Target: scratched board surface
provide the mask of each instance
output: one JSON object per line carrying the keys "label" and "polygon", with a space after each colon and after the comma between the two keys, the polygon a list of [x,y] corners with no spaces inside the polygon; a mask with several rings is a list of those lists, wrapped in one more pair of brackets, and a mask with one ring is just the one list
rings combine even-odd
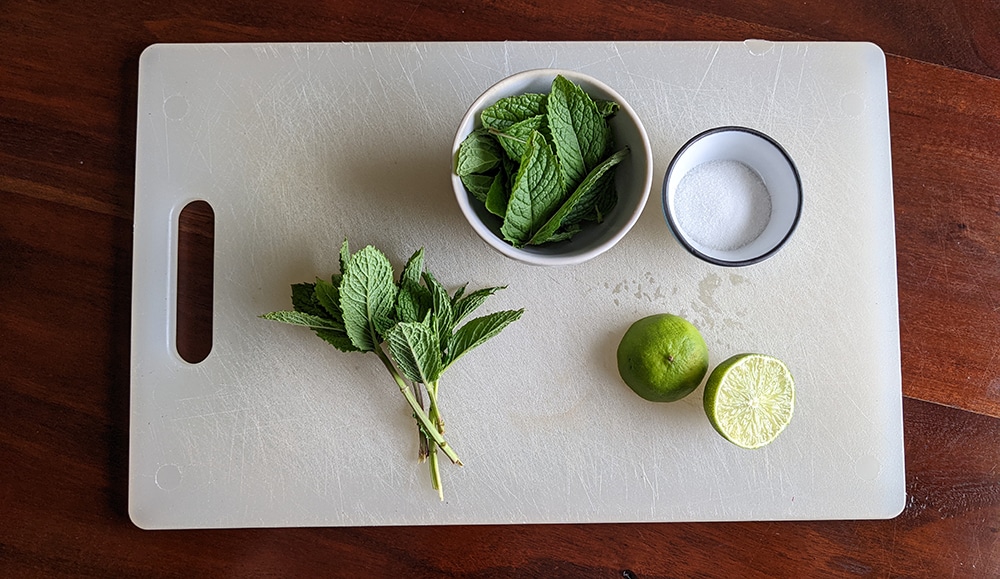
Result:
{"label": "scratched board surface", "polygon": [[[870,44],[744,42],[740,43],[472,43],[155,45],[140,61],[137,146],[131,398],[130,513],[144,528],[866,518],[892,517],[904,506],[904,477],[892,193],[884,55]],[[459,121],[472,101],[491,84],[516,71],[545,67],[579,70],[606,82],[630,102],[648,130],[656,173],[650,201],[635,228],[614,249],[580,266],[547,268],[520,265],[489,249],[465,222],[450,187],[450,147]],[[336,271],[338,246],[346,236],[356,249],[372,243],[387,252],[397,269],[418,246],[426,249],[428,266],[448,288],[508,285],[484,309],[527,308],[523,318],[445,373],[439,396],[449,439],[466,466],[442,465],[445,502],[430,487],[427,465],[417,463],[416,427],[398,390],[374,356],[338,353],[305,330],[267,322],[256,315],[290,306],[288,285]],[[736,124],[763,130],[781,143],[797,163],[806,196],[801,222],[791,241],[770,261],[730,270],[689,257],[668,233],[659,202],[660,181],[671,157],[686,140],[708,127]],[[616,375],[615,348],[630,322],[658,311],[681,314],[699,326],[710,348],[712,366],[739,351],[767,352],[786,361],[796,378],[797,404],[793,422],[773,444],[756,451],[741,450],[715,434],[701,408],[701,390],[676,404],[650,404],[633,395]],[[182,207],[199,198],[213,205],[215,216],[213,347],[207,359],[193,366],[180,359],[174,345],[177,218]]]}

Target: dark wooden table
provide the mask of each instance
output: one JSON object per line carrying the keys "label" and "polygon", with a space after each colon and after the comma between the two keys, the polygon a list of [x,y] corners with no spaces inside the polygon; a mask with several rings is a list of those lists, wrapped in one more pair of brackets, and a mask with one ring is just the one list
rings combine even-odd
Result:
{"label": "dark wooden table", "polygon": [[[129,1],[85,2],[0,1],[0,515],[0,576],[160,576],[545,577],[832,576],[1000,577],[1000,5],[994,0],[843,0],[839,2],[676,0],[506,2],[238,1],[153,3]],[[901,335],[908,502],[903,514],[889,521],[771,523],[587,525],[508,527],[361,528],[146,532],[133,527],[126,513],[130,289],[137,63],[141,49],[154,42],[475,40],[739,40],[752,37],[779,40],[868,40],[881,45],[888,57]]]}

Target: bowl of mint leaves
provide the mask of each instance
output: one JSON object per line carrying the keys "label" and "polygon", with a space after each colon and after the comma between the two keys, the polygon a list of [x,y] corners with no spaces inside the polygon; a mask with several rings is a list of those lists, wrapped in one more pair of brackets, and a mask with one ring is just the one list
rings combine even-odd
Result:
{"label": "bowl of mint leaves", "polygon": [[582,263],[610,249],[631,229],[645,206],[652,181],[652,159],[648,136],[636,113],[616,91],[593,77],[570,70],[538,69],[517,73],[494,84],[473,103],[461,122],[454,141],[452,181],[458,203],[470,224],[484,241],[505,256],[531,265],[566,265]]}

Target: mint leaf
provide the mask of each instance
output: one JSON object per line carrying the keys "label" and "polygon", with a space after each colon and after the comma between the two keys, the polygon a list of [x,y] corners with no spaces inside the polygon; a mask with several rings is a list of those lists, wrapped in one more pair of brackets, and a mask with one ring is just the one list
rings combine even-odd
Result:
{"label": "mint leaf", "polygon": [[468,284],[467,283],[458,288],[451,298],[452,309],[454,309],[455,304],[460,300],[461,300],[464,293],[467,288]]}
{"label": "mint leaf", "polygon": [[556,232],[556,233],[549,237],[547,243],[554,243],[571,239],[575,235],[580,232],[582,228],[579,224],[571,224]]}
{"label": "mint leaf", "polygon": [[600,162],[609,141],[610,130],[602,115],[591,97],[578,86],[561,76],[557,76],[552,82],[552,91],[548,100],[548,125],[567,185],[571,189],[575,188],[591,169]]}
{"label": "mint leaf", "polygon": [[599,113],[604,117],[608,118],[612,116],[620,110],[620,106],[617,102],[604,100],[595,100],[595,104]]}
{"label": "mint leaf", "polygon": [[532,131],[540,131],[544,136],[548,132],[545,115],[537,115],[509,126],[502,131],[494,130],[490,132],[498,141],[511,160],[519,161],[523,156],[527,141]]}
{"label": "mint leaf", "polygon": [[317,299],[315,293],[315,284],[309,283],[292,284],[292,304],[295,311],[304,313],[323,318],[330,316]]}
{"label": "mint leaf", "polygon": [[[592,211],[594,198],[602,191],[598,186],[602,178],[628,155],[630,149],[626,147],[599,164],[584,180],[548,221],[540,228],[528,242],[528,244],[539,244],[548,242],[564,222],[571,223],[570,216],[574,216],[577,221],[584,215]],[[580,211],[576,210],[579,205],[584,205]]]}
{"label": "mint leaf", "polygon": [[590,221],[602,222],[605,216],[614,208],[617,203],[618,198],[613,176],[613,173],[608,173],[602,178],[602,182],[597,185],[598,189],[593,205],[593,211],[587,214],[583,215],[582,219]]}
{"label": "mint leaf", "polygon": [[445,369],[466,353],[496,335],[508,325],[520,318],[525,310],[512,310],[502,311],[473,319],[457,330],[452,338],[445,366]]}
{"label": "mint leaf", "polygon": [[404,267],[399,280],[399,289],[397,297],[396,310],[399,321],[406,322],[417,322],[423,319],[430,307],[430,292],[420,284],[424,267],[424,252],[422,248],[411,256]]}
{"label": "mint leaf", "polygon": [[[563,221],[563,225],[580,222],[585,220],[596,221],[601,221],[606,214],[613,208],[617,201],[617,195],[614,182],[614,171],[607,170],[594,181],[591,189],[582,196],[574,207],[566,216]],[[609,157],[606,162],[610,162],[628,148],[626,148]],[[603,163],[593,170],[592,174],[598,173],[604,165]],[[589,175],[582,187],[588,182],[592,182]]]}
{"label": "mint leaf", "polygon": [[[511,190],[516,179],[517,174],[520,169],[520,159],[512,159],[508,156],[504,156],[501,166],[500,172],[503,176],[504,197],[505,201],[509,200]],[[495,197],[494,201],[495,205],[497,200]],[[504,215],[507,214],[505,210]]]}
{"label": "mint leaf", "polygon": [[403,279],[399,287],[397,298],[396,309],[398,320],[404,322],[418,322],[422,320],[431,309],[431,294],[429,290],[418,283],[408,279]]}
{"label": "mint leaf", "polygon": [[287,324],[308,327],[314,329],[322,329],[336,331],[344,331],[344,325],[329,319],[297,311],[277,311],[264,314],[259,317],[269,320]]}
{"label": "mint leaf", "polygon": [[278,311],[265,314],[259,317],[269,320],[298,326],[309,327],[321,338],[342,351],[346,352],[357,351],[345,332],[343,324],[335,321],[297,311]]}
{"label": "mint leaf", "polygon": [[[339,260],[340,272],[342,276],[346,271],[347,265],[350,258],[350,254],[348,240],[346,237],[340,249],[339,256]],[[339,284],[337,284],[339,288]]]}
{"label": "mint leaf", "polygon": [[506,184],[507,182],[506,176],[503,172],[499,172],[494,178],[484,201],[487,210],[496,215],[502,218],[505,216],[508,204],[509,194]]}
{"label": "mint leaf", "polygon": [[373,351],[381,343],[383,334],[393,325],[393,315],[397,292],[391,264],[382,252],[371,246],[367,246],[350,257],[340,288],[340,299],[346,333],[355,347],[362,351]]}
{"label": "mint leaf", "polygon": [[386,335],[390,353],[404,375],[413,382],[428,384],[438,380],[442,371],[441,354],[437,333],[430,328],[427,322],[419,323],[404,322],[396,325]]}
{"label": "mint leaf", "polygon": [[432,318],[432,323],[438,332],[440,345],[443,351],[447,347],[454,325],[453,312],[450,298],[447,291],[430,272],[424,271],[423,278],[425,283],[430,291],[432,304],[431,308]]}
{"label": "mint leaf", "polygon": [[489,192],[495,180],[495,176],[491,174],[474,174],[470,175],[459,176],[467,191],[477,200],[485,204],[488,198]]}
{"label": "mint leaf", "polygon": [[421,280],[424,269],[424,262],[425,256],[423,247],[414,253],[408,260],[403,269],[400,276],[400,284],[410,282],[414,284],[419,284]]}
{"label": "mint leaf", "polygon": [[423,320],[430,308],[430,293],[426,288],[408,281],[405,281],[400,285],[397,297],[396,310],[398,320],[402,322],[417,322]]}
{"label": "mint leaf", "polygon": [[430,291],[432,299],[432,310],[434,314],[441,318],[450,322],[452,315],[451,299],[447,291],[439,281],[428,271],[424,271],[422,275],[424,281]]}
{"label": "mint leaf", "polygon": [[340,308],[339,288],[331,283],[321,279],[317,279],[314,289],[315,297],[331,319],[342,323],[343,319],[343,314]]}
{"label": "mint leaf", "polygon": [[460,177],[488,172],[499,164],[504,152],[495,139],[491,137],[486,129],[479,129],[469,134],[459,147],[456,171]]}
{"label": "mint leaf", "polygon": [[455,325],[459,323],[470,314],[484,303],[488,297],[505,288],[506,286],[479,289],[453,302],[453,317]]}
{"label": "mint leaf", "polygon": [[520,95],[507,97],[500,99],[493,105],[483,110],[480,116],[483,127],[487,129],[505,130],[510,126],[531,117],[545,113],[547,98],[547,94],[527,93]]}
{"label": "mint leaf", "polygon": [[316,335],[342,352],[354,352],[359,351],[347,335],[347,334],[341,331],[336,331],[313,328]]}
{"label": "mint leaf", "polygon": [[534,236],[534,235],[559,207],[565,190],[560,174],[558,161],[542,134],[534,130],[529,138],[525,154],[513,185],[501,231],[505,238],[516,247],[520,247]]}

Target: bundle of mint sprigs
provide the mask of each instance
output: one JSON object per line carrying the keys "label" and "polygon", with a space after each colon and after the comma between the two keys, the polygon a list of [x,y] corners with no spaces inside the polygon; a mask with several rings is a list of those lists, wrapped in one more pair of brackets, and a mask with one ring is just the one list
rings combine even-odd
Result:
{"label": "bundle of mint sprigs", "polygon": [[514,246],[537,245],[569,239],[581,230],[585,221],[601,222],[617,202],[612,169],[628,155],[628,146],[614,153],[614,144],[608,120],[619,108],[618,103],[593,100],[582,88],[560,75],[552,81],[550,94],[530,93],[502,98],[481,112],[482,127],[469,134],[459,147],[456,170],[468,192],[492,213],[502,218],[501,235]]}
{"label": "bundle of mint sprigs", "polygon": [[[332,275],[330,281],[317,278],[315,283],[292,284],[292,311],[276,311],[260,316],[266,319],[310,328],[321,338],[342,352],[372,352],[379,358],[406,399],[418,423],[420,460],[429,459],[433,488],[443,497],[437,454],[438,447],[454,464],[463,464],[444,438],[444,423],[438,404],[439,384],[442,374],[463,355],[496,335],[523,314],[523,309],[502,311],[472,319],[458,327],[466,318],[502,287],[485,288],[466,294],[464,285],[451,296],[432,274],[424,269],[424,251],[420,248],[407,262],[398,279],[394,279],[392,266],[385,254],[370,245],[351,256],[346,239],[340,249],[340,272]],[[426,410],[423,403],[424,393],[429,401]]]}

